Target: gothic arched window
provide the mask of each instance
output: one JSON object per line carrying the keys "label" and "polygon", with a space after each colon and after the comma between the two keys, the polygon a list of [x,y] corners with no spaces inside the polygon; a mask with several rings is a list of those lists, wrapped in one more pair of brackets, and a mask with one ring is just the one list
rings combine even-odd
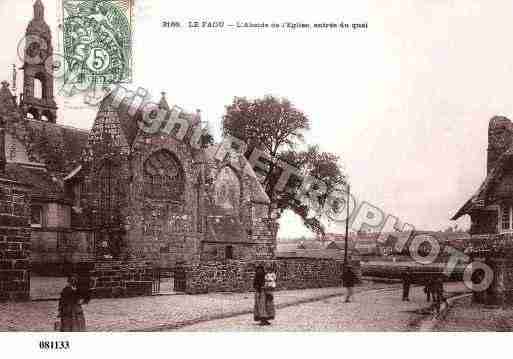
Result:
{"label": "gothic arched window", "polygon": [[238,213],[240,204],[241,188],[240,182],[238,177],[233,170],[229,167],[223,167],[219,172],[215,181],[214,188],[215,186],[215,203],[221,207],[227,210],[235,211],[235,213]]}
{"label": "gothic arched window", "polygon": [[184,172],[181,165],[174,155],[168,151],[164,150],[160,150],[152,154],[144,163],[144,186],[145,196],[149,198],[180,202],[184,202],[185,180]]}
{"label": "gothic arched window", "polygon": [[119,165],[116,164],[111,161],[106,160],[97,171],[96,185],[98,200],[97,225],[105,225],[116,224],[116,214],[119,213],[120,189],[119,177],[120,169]]}

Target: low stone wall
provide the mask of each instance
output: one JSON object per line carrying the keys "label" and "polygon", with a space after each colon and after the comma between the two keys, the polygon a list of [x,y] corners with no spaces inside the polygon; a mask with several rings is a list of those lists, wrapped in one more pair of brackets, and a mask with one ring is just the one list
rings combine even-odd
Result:
{"label": "low stone wall", "polygon": [[461,281],[466,264],[456,264],[451,273],[450,277],[447,277],[444,273],[448,265],[447,263],[420,264],[412,261],[408,262],[387,262],[380,261],[376,262],[362,262],[362,272],[364,276],[392,279],[402,279],[407,272],[410,276],[411,280],[415,283],[422,284],[430,278],[436,275],[443,275],[444,281]]}
{"label": "low stone wall", "polygon": [[95,298],[116,297],[126,297],[152,295],[154,285],[158,285],[154,282],[155,276],[155,271],[152,265],[146,262],[136,261],[100,261],[98,262],[83,263],[76,265],[76,271],[79,277],[79,281],[86,282],[90,289],[91,296]]}
{"label": "low stone wall", "polygon": [[3,179],[0,172],[0,301],[21,301],[30,299],[30,263],[29,259],[30,253],[31,231],[29,219],[30,211],[30,196],[27,188],[14,181]]}
{"label": "low stone wall", "polygon": [[484,262],[493,270],[493,280],[490,286],[486,291],[474,292],[473,298],[475,302],[490,304],[497,304],[501,305],[508,304],[513,304],[513,259],[509,258],[489,258]]}
{"label": "low stone wall", "polygon": [[0,224],[0,301],[10,300],[15,301],[29,300],[30,284],[30,266],[29,259],[30,237],[30,228],[14,228],[2,227]]}
{"label": "low stone wall", "polygon": [[256,266],[259,264],[272,263],[276,269],[277,279],[277,289],[298,289],[340,286],[342,282],[342,261],[326,259],[307,259],[296,258],[288,259],[244,262],[240,261],[210,262],[197,265],[178,267],[174,279],[181,282],[175,284],[175,290],[181,290],[189,294],[226,291],[231,292],[241,292],[253,290],[253,280]]}

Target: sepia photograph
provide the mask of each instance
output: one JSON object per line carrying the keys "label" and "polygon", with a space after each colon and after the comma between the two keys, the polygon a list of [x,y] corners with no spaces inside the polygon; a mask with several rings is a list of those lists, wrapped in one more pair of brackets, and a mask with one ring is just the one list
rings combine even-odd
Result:
{"label": "sepia photograph", "polygon": [[[510,81],[513,77],[513,51],[508,50],[513,2],[489,2],[472,0],[299,2],[281,1],[57,0],[0,0],[0,345],[14,339],[36,353],[77,352],[107,339],[94,333],[111,333],[113,343],[180,342],[190,348],[201,338],[230,344],[237,337],[237,349],[219,356],[237,355],[264,333],[269,340],[291,342],[299,357],[329,355],[328,350],[303,352],[302,345],[331,342],[360,348],[369,344],[360,333],[372,334],[375,355],[395,356],[391,347],[401,347],[407,337],[413,350],[429,342],[454,344],[447,333],[460,333],[462,342],[482,338],[468,332],[511,332],[513,328],[513,121]],[[203,346],[204,355],[214,355],[214,347]]]}

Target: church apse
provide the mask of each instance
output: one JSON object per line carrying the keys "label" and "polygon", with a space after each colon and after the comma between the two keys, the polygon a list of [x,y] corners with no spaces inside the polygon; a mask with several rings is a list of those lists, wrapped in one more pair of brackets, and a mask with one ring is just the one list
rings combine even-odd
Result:
{"label": "church apse", "polygon": [[197,213],[195,200],[197,196],[194,192],[198,190],[191,182],[190,159],[167,148],[156,148],[151,145],[146,145],[142,152],[147,154],[142,161],[134,165],[138,168],[134,181],[135,192],[133,197],[139,199],[132,203],[132,212],[134,232],[130,234],[130,246],[135,255],[158,263],[162,267],[173,267],[178,262],[191,260],[191,251],[194,252],[198,241],[196,220],[193,216]]}

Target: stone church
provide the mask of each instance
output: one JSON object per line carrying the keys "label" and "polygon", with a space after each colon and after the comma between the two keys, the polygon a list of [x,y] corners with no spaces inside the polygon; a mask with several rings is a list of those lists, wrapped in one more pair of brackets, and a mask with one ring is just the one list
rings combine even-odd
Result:
{"label": "stone church", "polygon": [[[169,135],[149,135],[139,130],[136,121],[140,113],[129,114],[126,103],[114,108],[111,96],[107,96],[100,105],[92,128],[88,131],[67,126],[57,116],[53,73],[42,63],[23,63],[23,92],[18,96],[13,95],[8,82],[3,81],[0,91],[0,119],[5,129],[1,161],[5,162],[5,175],[30,187],[31,264],[33,269],[58,267],[63,264],[104,259],[141,259],[163,268],[173,268],[178,263],[196,263],[234,259],[272,258],[275,252],[277,224],[269,215],[269,199],[244,157],[235,152],[221,160],[215,159],[217,145],[205,144],[198,149]],[[53,53],[51,31],[44,18],[44,7],[40,0],[35,0],[33,17],[26,30],[26,35],[37,35],[47,42],[46,50],[30,45],[25,50],[27,56],[39,51],[42,59],[51,60]],[[190,124],[190,138],[194,129],[202,125],[198,114],[181,113],[181,117]],[[159,104],[161,108],[170,108],[163,94]]]}

